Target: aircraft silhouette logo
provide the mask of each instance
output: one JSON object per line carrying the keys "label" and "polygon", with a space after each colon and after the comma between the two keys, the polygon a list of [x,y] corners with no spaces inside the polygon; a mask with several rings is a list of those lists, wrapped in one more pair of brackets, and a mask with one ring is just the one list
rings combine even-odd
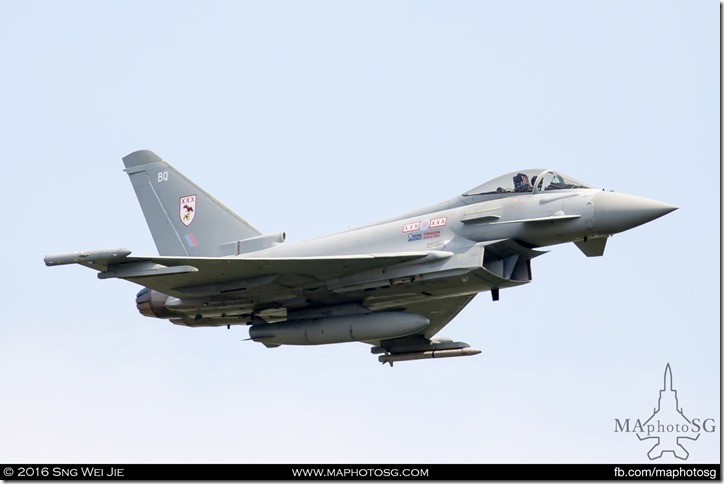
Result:
{"label": "aircraft silhouette logo", "polygon": [[689,452],[684,446],[686,440],[694,441],[698,440],[702,432],[710,434],[716,432],[717,428],[716,418],[688,418],[680,404],[677,391],[673,387],[673,380],[671,367],[668,363],[665,368],[663,387],[659,392],[658,401],[650,417],[644,421],[630,418],[620,419],[614,419],[614,433],[635,433],[640,441],[649,441],[654,444],[648,451],[647,455],[649,460],[658,460],[667,452],[680,460],[688,460]]}
{"label": "aircraft silhouette logo", "polygon": [[686,460],[689,456],[689,452],[682,446],[682,441],[686,439],[695,441],[699,438],[700,432],[695,430],[699,428],[696,423],[687,418],[679,404],[677,391],[673,389],[672,373],[670,365],[667,363],[664,374],[664,387],[659,392],[658,404],[653,413],[642,425],[642,431],[637,433],[638,440],[656,440],[655,444],[648,452],[648,459],[653,460],[661,458],[664,452],[672,452],[676,458]]}

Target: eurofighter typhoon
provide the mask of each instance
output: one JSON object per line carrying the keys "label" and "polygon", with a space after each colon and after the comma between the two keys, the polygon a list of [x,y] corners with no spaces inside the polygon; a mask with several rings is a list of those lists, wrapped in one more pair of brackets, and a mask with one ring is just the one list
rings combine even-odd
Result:
{"label": "eurofighter typhoon", "polygon": [[45,256],[46,266],[78,264],[97,270],[99,279],[120,278],[144,286],[135,299],[140,314],[188,327],[249,326],[249,338],[270,348],[282,345],[317,345],[350,342],[368,343],[382,364],[408,360],[476,355],[481,352],[463,342],[434,338],[479,292],[490,291],[495,302],[501,290],[531,282],[531,260],[545,253],[537,248],[572,242],[588,257],[603,255],[608,237],[651,221],[677,209],[672,205],[632,195],[601,190],[550,169],[521,169],[494,179],[449,200],[373,224],[306,241],[285,244],[285,233],[263,234],[152,152],[143,150],[122,158],[160,256],[132,256],[129,249],[95,250]]}

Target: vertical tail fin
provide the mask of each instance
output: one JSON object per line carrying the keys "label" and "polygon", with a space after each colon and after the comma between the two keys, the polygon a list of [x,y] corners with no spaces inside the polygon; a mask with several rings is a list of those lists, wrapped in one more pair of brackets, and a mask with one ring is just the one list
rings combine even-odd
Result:
{"label": "vertical tail fin", "polygon": [[141,150],[130,154],[123,158],[126,172],[129,176],[160,255],[179,256],[215,256],[224,255],[220,245],[257,236],[262,234],[151,151]]}

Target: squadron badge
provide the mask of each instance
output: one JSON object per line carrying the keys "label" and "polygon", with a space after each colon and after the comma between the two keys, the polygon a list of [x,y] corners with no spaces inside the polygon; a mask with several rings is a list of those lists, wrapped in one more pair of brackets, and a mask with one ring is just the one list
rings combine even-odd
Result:
{"label": "squadron badge", "polygon": [[182,222],[185,226],[189,226],[192,222],[195,216],[196,210],[196,200],[197,196],[195,195],[187,195],[180,198],[179,203],[179,215]]}

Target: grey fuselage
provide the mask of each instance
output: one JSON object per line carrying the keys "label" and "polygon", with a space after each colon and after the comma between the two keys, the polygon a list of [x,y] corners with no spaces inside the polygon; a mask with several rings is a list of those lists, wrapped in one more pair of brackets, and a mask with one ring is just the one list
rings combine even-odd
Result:
{"label": "grey fuselage", "polygon": [[[460,196],[442,203],[404,214],[393,218],[334,234],[299,242],[279,244],[269,248],[244,255],[248,257],[286,257],[340,255],[349,254],[441,250],[457,252],[465,251],[477,243],[505,239],[513,239],[530,248],[541,247],[610,235],[613,231],[600,230],[596,230],[594,209],[596,197],[617,197],[623,195],[591,188],[560,190],[555,192],[509,193],[496,195]],[[543,219],[556,216],[556,214],[581,217],[531,221],[524,220]],[[430,228],[429,221],[444,220],[444,225],[437,224]]]}
{"label": "grey fuselage", "polygon": [[[584,245],[599,242],[601,247],[586,255],[601,255],[607,237],[661,216],[676,208],[653,200],[591,188],[574,188],[545,191],[534,189],[526,193],[514,192],[460,196],[439,204],[376,223],[330,235],[294,243],[269,242],[270,247],[239,255],[246,258],[290,258],[369,254],[407,253],[413,251],[428,252],[422,259],[358,273],[348,277],[322,281],[301,281],[294,290],[279,286],[272,299],[261,298],[246,307],[247,311],[273,321],[351,314],[366,311],[401,310],[439,300],[493,290],[495,299],[500,289],[527,283],[531,280],[530,260],[543,253],[534,248],[575,241],[585,253]],[[183,318],[172,322],[191,326],[228,324],[207,301],[204,307],[188,305]],[[425,332],[426,337],[433,335],[442,327],[432,322]],[[232,302],[228,298],[222,306],[226,310]],[[253,290],[244,296],[252,298]],[[185,306],[179,302],[177,311]],[[283,240],[276,236],[268,240]],[[315,313],[314,307],[324,308]]]}

